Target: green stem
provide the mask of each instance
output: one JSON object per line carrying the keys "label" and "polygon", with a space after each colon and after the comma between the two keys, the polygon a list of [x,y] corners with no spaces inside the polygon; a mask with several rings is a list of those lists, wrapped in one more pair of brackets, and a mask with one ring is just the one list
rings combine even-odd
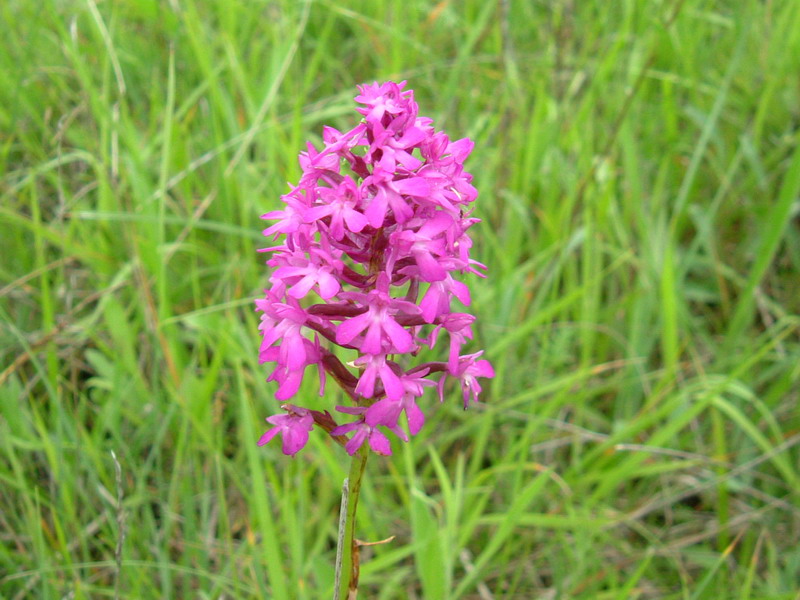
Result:
{"label": "green stem", "polygon": [[336,592],[333,600],[351,600],[350,591],[355,592],[351,598],[355,598],[358,582],[358,566],[354,562],[356,513],[362,480],[369,451],[366,442],[352,458],[349,475],[345,485],[342,509],[346,513],[343,535],[340,529],[337,552]]}
{"label": "green stem", "polygon": [[715,451],[714,458],[718,461],[715,469],[720,478],[717,487],[717,514],[720,531],[717,539],[719,552],[725,552],[730,542],[729,527],[729,499],[726,473],[728,469],[723,465],[728,461],[726,432],[724,420],[717,407],[711,407],[712,428]]}

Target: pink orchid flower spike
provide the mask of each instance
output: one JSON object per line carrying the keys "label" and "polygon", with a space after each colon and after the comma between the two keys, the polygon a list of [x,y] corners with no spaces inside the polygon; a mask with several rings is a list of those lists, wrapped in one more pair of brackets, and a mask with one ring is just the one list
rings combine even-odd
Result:
{"label": "pink orchid flower spike", "polygon": [[[365,445],[378,455],[391,455],[390,434],[404,441],[419,433],[425,422],[424,388],[436,386],[443,400],[446,380],[459,381],[465,407],[483,392],[480,382],[494,376],[493,367],[480,353],[460,354],[477,332],[475,316],[462,311],[472,302],[466,280],[482,274],[483,265],[469,256],[473,245],[468,231],[480,221],[470,215],[478,194],[464,165],[475,144],[467,138],[453,141],[428,118],[420,116],[413,92],[402,81],[361,85],[356,99],[360,121],[348,131],[325,126],[320,149],[309,143],[299,157],[301,178],[281,199],[283,205],[262,215],[271,223],[263,232],[272,242],[267,249],[270,287],[255,303],[261,315],[259,361],[272,366],[267,381],[276,382],[275,398],[285,402],[305,393],[307,369],[318,371],[321,395],[328,376],[337,383],[352,404],[336,408],[344,423],[338,423],[330,413],[284,403],[284,413],[266,419],[272,427],[258,440],[261,446],[280,435],[284,454],[295,456],[307,443],[314,426],[327,432],[352,455]],[[426,347],[433,349],[444,331],[450,344],[441,361],[420,363],[416,356]]]}

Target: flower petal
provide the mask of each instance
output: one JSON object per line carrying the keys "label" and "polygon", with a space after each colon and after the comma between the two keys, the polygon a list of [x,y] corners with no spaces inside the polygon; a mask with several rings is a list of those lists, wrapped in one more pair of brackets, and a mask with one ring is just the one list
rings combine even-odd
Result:
{"label": "flower petal", "polygon": [[388,398],[395,400],[398,400],[403,397],[404,389],[401,381],[391,368],[387,365],[384,365],[380,370],[380,377]]}
{"label": "flower petal", "polygon": [[431,194],[431,190],[430,185],[426,179],[422,177],[412,177],[407,179],[396,181],[393,184],[394,189],[399,193],[415,197],[421,197],[423,198]]}
{"label": "flower petal", "polygon": [[446,278],[447,273],[438,261],[427,251],[415,251],[414,256],[423,280],[430,282],[440,281]]}
{"label": "flower petal", "polygon": [[372,429],[369,438],[369,444],[372,450],[377,453],[386,456],[388,456],[392,454],[389,440],[383,433],[376,429]]}
{"label": "flower petal", "polygon": [[327,300],[336,295],[341,288],[339,282],[331,274],[323,272],[319,274],[318,285],[320,292],[320,297]]}
{"label": "flower petal", "polygon": [[336,334],[336,342],[339,344],[348,344],[369,325],[371,318],[370,313],[365,313],[344,321],[337,327]]}
{"label": "flower petal", "polygon": [[381,340],[382,342],[382,330],[381,323],[374,321],[370,324],[363,342],[360,348],[362,352],[375,355],[381,353],[382,347]]}
{"label": "flower petal", "polygon": [[362,426],[354,435],[345,445],[345,449],[349,455],[353,456],[358,450],[366,439],[367,433],[366,429]]}
{"label": "flower petal", "polygon": [[308,430],[298,428],[297,426],[286,430],[283,435],[283,439],[282,450],[285,455],[293,456],[307,444],[309,438],[309,434]]}
{"label": "flower petal", "polygon": [[263,434],[259,439],[257,443],[258,446],[262,446],[266,444],[274,438],[280,431],[280,427],[274,427]]}
{"label": "flower petal", "polygon": [[412,435],[416,435],[420,431],[424,424],[425,420],[424,413],[412,399],[411,401],[407,402],[405,406],[405,410],[409,426],[409,430]]}
{"label": "flower petal", "polygon": [[366,227],[369,222],[366,216],[355,210],[348,210],[344,212],[344,219],[350,231],[357,233],[362,231]]}
{"label": "flower petal", "polygon": [[401,326],[392,318],[387,318],[382,324],[383,329],[387,334],[398,352],[405,353],[410,351],[413,347],[413,338],[409,332]]}

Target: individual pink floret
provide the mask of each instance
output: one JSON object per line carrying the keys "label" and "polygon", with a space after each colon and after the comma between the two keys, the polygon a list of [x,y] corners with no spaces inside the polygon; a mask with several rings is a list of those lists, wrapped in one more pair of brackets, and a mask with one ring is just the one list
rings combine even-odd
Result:
{"label": "individual pink floret", "polygon": [[285,455],[293,456],[304,447],[308,440],[310,431],[313,427],[314,421],[312,416],[308,410],[292,405],[283,406],[289,413],[268,417],[266,421],[275,426],[264,433],[258,441],[259,446],[264,445],[277,435],[281,435],[283,441],[282,450]]}
{"label": "individual pink floret", "polygon": [[[478,377],[485,378],[493,378],[495,374],[493,368],[488,360],[484,359],[478,360],[476,359],[484,353],[481,351],[474,354],[462,356],[455,371],[448,372],[449,374],[459,379],[462,387],[462,395],[465,409],[467,408],[470,401],[477,402],[480,392],[483,390],[477,380]],[[440,401],[444,401],[444,384],[447,377],[442,377],[438,384],[438,388]]]}
{"label": "individual pink floret", "polygon": [[[378,454],[385,455],[391,455],[391,448],[388,438],[377,428],[376,424],[370,425],[366,420],[362,420],[339,426],[330,432],[332,436],[345,435],[351,432],[355,432],[353,436],[345,445],[345,449],[351,456],[355,454],[364,442],[367,441],[371,449]],[[368,410],[364,407],[347,407],[337,406],[335,410],[353,415],[362,415]]]}

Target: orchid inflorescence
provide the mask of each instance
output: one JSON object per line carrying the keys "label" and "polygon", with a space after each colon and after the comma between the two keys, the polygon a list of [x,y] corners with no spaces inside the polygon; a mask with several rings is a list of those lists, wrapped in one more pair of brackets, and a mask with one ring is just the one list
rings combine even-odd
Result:
{"label": "orchid inflorescence", "polygon": [[[353,456],[366,440],[375,453],[391,455],[390,443],[380,426],[409,441],[400,421],[403,414],[413,436],[423,427],[424,415],[417,403],[426,386],[437,386],[442,401],[447,377],[460,380],[465,408],[482,391],[477,378],[495,376],[491,364],[478,353],[460,355],[462,346],[472,334],[473,315],[451,310],[453,298],[469,306],[470,290],[454,276],[468,272],[480,275],[485,266],[468,257],[472,242],[466,231],[477,222],[467,208],[478,195],[462,165],[474,145],[468,138],[451,142],[445,133],[435,131],[431,119],[419,116],[412,90],[404,90],[405,82],[359,86],[358,111],[364,117],[356,127],[344,133],[328,126],[323,129],[324,148],[319,152],[310,142],[298,159],[304,175],[282,199],[286,208],[262,216],[277,222],[264,230],[264,236],[285,237],[282,244],[262,250],[272,254],[266,264],[275,269],[270,278],[271,286],[255,304],[261,314],[260,363],[276,363],[268,381],[278,382],[276,398],[284,402],[296,395],[307,367],[317,366],[322,396],[327,375],[332,377],[352,401],[352,406],[336,406],[338,412],[357,419],[339,426],[330,413],[284,404],[285,413],[266,418],[273,427],[258,440],[261,446],[280,433],[285,454],[293,455],[305,446],[314,423],[328,432]],[[406,364],[424,345],[433,348],[444,331],[449,336],[449,356],[447,362],[427,362],[411,366]],[[346,365],[321,340],[354,353],[356,357]]]}

